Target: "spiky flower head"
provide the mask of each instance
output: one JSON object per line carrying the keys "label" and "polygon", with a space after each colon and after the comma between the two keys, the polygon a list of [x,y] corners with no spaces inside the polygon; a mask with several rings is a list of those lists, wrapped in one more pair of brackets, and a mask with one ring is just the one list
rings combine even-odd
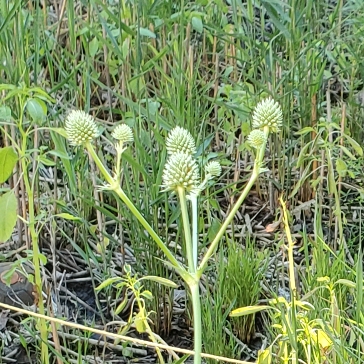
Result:
{"label": "spiky flower head", "polygon": [[222,171],[220,163],[216,161],[211,161],[205,165],[205,171],[206,177],[207,175],[209,179],[216,177],[218,177],[221,175],[221,171]]}
{"label": "spiky flower head", "polygon": [[175,153],[183,153],[189,155],[193,155],[196,153],[196,149],[195,142],[190,132],[183,128],[177,126],[169,132],[166,142],[167,154],[171,155]]}
{"label": "spiky flower head", "polygon": [[282,125],[283,117],[282,111],[280,105],[276,102],[270,97],[263,100],[257,104],[253,113],[252,118],[253,120],[252,125],[254,129],[262,129],[265,127],[269,127],[269,133],[275,133],[279,131]]}
{"label": "spiky flower head", "polygon": [[124,124],[119,124],[121,125],[116,126],[113,132],[112,133],[112,137],[116,139],[122,143],[131,142],[133,141],[133,135],[132,130],[128,125]]}
{"label": "spiky flower head", "polygon": [[83,111],[79,110],[74,110],[69,113],[66,119],[65,124],[65,129],[69,140],[72,145],[83,145],[93,140],[99,135],[99,131],[96,123],[93,117]]}
{"label": "spiky flower head", "polygon": [[267,140],[267,136],[262,130],[256,129],[254,130],[252,130],[248,136],[247,140],[250,146],[256,149],[260,148],[266,141]]}
{"label": "spiky flower head", "polygon": [[194,192],[198,187],[200,178],[197,164],[194,158],[190,155],[182,153],[175,153],[170,156],[164,168],[162,179],[164,184],[162,186],[166,192],[170,190],[175,191],[180,187],[184,188],[187,193]]}

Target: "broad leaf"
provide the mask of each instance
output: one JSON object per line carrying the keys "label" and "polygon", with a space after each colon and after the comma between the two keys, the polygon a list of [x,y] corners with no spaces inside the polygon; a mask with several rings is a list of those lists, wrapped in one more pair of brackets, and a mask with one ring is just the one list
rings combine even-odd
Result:
{"label": "broad leaf", "polygon": [[11,236],[17,220],[17,200],[13,190],[3,194],[0,198],[0,211],[2,212],[0,215],[0,242],[4,242],[8,240]]}
{"label": "broad leaf", "polygon": [[17,155],[12,147],[6,147],[0,149],[0,183],[2,183],[6,181],[10,176],[15,166],[17,159],[18,161],[18,157]]}

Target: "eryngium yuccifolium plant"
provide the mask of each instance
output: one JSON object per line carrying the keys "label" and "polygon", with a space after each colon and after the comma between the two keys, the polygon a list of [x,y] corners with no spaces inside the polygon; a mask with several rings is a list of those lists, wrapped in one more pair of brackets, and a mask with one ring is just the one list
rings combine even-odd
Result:
{"label": "eryngium yuccifolium plant", "polygon": [[221,175],[221,171],[222,171],[220,163],[216,161],[212,161],[208,163],[207,163],[205,167],[205,173],[207,178],[210,179],[215,177],[219,177]]}
{"label": "eryngium yuccifolium plant", "polygon": [[256,129],[254,130],[252,130],[248,136],[247,140],[250,146],[256,149],[260,148],[266,141],[267,140],[267,136],[262,130]]}
{"label": "eryngium yuccifolium plant", "polygon": [[72,145],[78,146],[90,142],[94,139],[99,135],[99,131],[96,123],[93,117],[83,111],[79,110],[73,110],[67,117],[65,123],[65,129],[69,140]]}
{"label": "eryngium yuccifolium plant", "polygon": [[196,153],[196,149],[195,142],[190,132],[178,126],[169,132],[168,136],[166,140],[166,145],[167,153],[170,155],[177,153],[183,153],[189,155],[193,155]]}
{"label": "eryngium yuccifolium plant", "polygon": [[181,153],[175,153],[170,156],[166,164],[164,169],[162,178],[164,191],[174,191],[176,192],[178,188],[183,188],[188,193],[194,193],[198,188],[200,180],[199,172],[197,163],[192,156],[187,154]]}
{"label": "eryngium yuccifolium plant", "polygon": [[253,113],[252,118],[253,120],[252,125],[254,129],[263,129],[264,127],[268,127],[270,133],[275,133],[279,131],[282,125],[283,117],[282,111],[280,105],[271,98],[270,97],[263,100],[257,104]]}
{"label": "eryngium yuccifolium plant", "polygon": [[116,126],[113,132],[112,133],[112,137],[123,143],[130,142],[134,141],[133,140],[133,135],[132,130],[128,125],[124,124],[119,124],[121,125]]}

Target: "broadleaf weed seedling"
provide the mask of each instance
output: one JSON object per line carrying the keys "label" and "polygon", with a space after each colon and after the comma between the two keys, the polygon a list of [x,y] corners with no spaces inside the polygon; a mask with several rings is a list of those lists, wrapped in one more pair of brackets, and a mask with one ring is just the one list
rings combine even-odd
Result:
{"label": "broadleaf weed seedling", "polygon": [[248,142],[254,151],[255,158],[252,172],[247,184],[205,253],[202,260],[198,263],[198,197],[206,187],[209,181],[219,177],[221,170],[220,163],[211,160],[204,168],[204,178],[201,183],[199,167],[195,158],[196,147],[192,136],[188,131],[180,127],[174,128],[167,137],[166,144],[168,157],[163,171],[162,186],[163,190],[173,192],[178,198],[181,213],[186,254],[187,268],[181,264],[125,193],[121,186],[121,163],[122,155],[128,145],[133,139],[132,131],[129,126],[123,124],[116,127],[112,135],[115,139],[116,161],[114,172],[110,173],[97,154],[92,144],[93,140],[99,136],[99,130],[96,123],[92,117],[82,111],[72,111],[65,120],[65,129],[69,140],[72,145],[84,147],[99,169],[106,182],[102,189],[113,191],[126,205],[139,221],[168,259],[167,264],[173,268],[182,278],[189,287],[191,295],[193,312],[195,364],[201,364],[202,336],[201,313],[201,305],[199,283],[209,260],[216,250],[219,242],[238,210],[261,173],[266,171],[263,164],[267,140],[270,133],[276,133],[280,130],[283,119],[282,111],[278,103],[267,97],[256,106],[252,116],[252,124],[253,130],[248,137]]}
{"label": "broadleaf weed seedling", "polygon": [[[127,324],[119,330],[118,334],[125,335],[129,330],[133,323],[139,333],[147,333],[152,342],[157,343],[158,341],[155,334],[153,333],[149,324],[149,317],[151,312],[148,313],[146,309],[145,300],[152,300],[153,298],[152,293],[144,288],[141,281],[151,280],[170,287],[177,288],[177,285],[173,282],[164,278],[152,276],[146,276],[139,278],[135,275],[132,274],[130,265],[124,265],[125,276],[121,277],[113,277],[106,280],[96,288],[100,290],[115,283],[118,290],[123,290],[124,297],[121,302],[115,310],[115,314],[118,314],[123,311],[128,302],[130,292],[132,294],[132,298],[131,310]],[[165,363],[163,357],[159,348],[156,348],[157,354],[161,363]],[[133,309],[136,304],[138,311],[135,315]]]}

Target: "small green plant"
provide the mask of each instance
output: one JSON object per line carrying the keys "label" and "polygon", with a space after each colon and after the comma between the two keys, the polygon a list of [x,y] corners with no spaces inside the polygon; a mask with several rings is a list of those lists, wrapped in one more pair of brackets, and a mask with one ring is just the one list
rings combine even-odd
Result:
{"label": "small green plant", "polygon": [[[38,87],[29,88],[24,85],[17,86],[13,85],[1,84],[0,91],[6,93],[5,102],[14,106],[13,110],[8,106],[2,106],[0,110],[0,127],[4,134],[11,142],[11,147],[3,148],[0,152],[0,164],[5,167],[1,170],[0,183],[5,181],[10,175],[16,162],[19,161],[19,168],[24,185],[23,193],[27,195],[27,214],[21,218],[25,226],[25,234],[29,235],[31,243],[31,253],[28,258],[32,261],[34,268],[35,300],[38,301],[39,312],[44,315],[45,311],[43,300],[43,296],[41,269],[41,265],[46,263],[45,256],[40,253],[39,244],[39,235],[42,228],[41,218],[37,215],[36,204],[36,187],[37,180],[36,175],[41,164],[54,164],[47,156],[51,151],[42,150],[36,146],[30,143],[36,133],[43,128],[36,126],[42,124],[47,114],[47,104],[54,101],[45,91]],[[16,213],[18,208],[13,189],[0,196],[0,207],[7,212],[0,214],[0,241],[9,239],[17,219]],[[38,321],[41,340],[41,353],[42,363],[48,364],[49,360],[47,339],[49,327],[45,320],[41,319]],[[16,129],[17,136],[9,134],[9,128]],[[18,231],[20,237],[24,231]],[[33,168],[33,176],[31,176],[31,168]]]}
{"label": "small green plant", "polygon": [[[337,333],[338,311],[334,290],[328,286],[330,289],[330,306],[332,314],[332,321],[324,321],[320,319],[309,320],[309,311],[315,312],[315,307],[307,301],[307,294],[304,299],[298,300],[293,255],[293,250],[294,242],[290,232],[288,214],[285,204],[281,198],[280,200],[283,212],[283,219],[287,241],[287,251],[289,267],[289,277],[291,297],[289,301],[283,297],[278,297],[269,301],[269,305],[251,306],[244,307],[233,310],[230,315],[232,317],[239,317],[266,310],[273,313],[271,317],[273,323],[272,327],[277,334],[273,342],[268,348],[258,354],[258,364],[266,364],[277,361],[277,363],[293,363],[297,364],[304,358],[306,364],[315,363],[325,363],[327,355],[332,351],[334,338]],[[276,344],[278,348],[275,353]]]}
{"label": "small green plant", "polygon": [[[230,311],[235,305],[235,300],[234,300],[227,304],[226,299],[224,295],[225,291],[224,287],[226,283],[225,270],[224,271],[225,264],[220,262],[224,260],[224,251],[222,248],[216,255],[215,261],[217,266],[216,279],[215,277],[211,277],[211,284],[207,285],[206,293],[202,299],[202,326],[204,335],[202,336],[204,351],[208,353],[230,357],[236,357],[237,347],[236,342],[232,334],[233,329],[228,317]],[[206,359],[207,363],[211,364],[215,364],[216,361],[212,359]],[[210,276],[212,275],[210,270],[209,275]]]}
{"label": "small green plant", "polygon": [[191,294],[193,311],[195,364],[201,364],[202,333],[201,320],[201,305],[199,283],[209,260],[214,253],[220,240],[252,187],[262,172],[267,171],[263,166],[265,149],[269,134],[279,132],[283,118],[280,106],[273,99],[269,98],[259,103],[252,114],[252,123],[253,131],[249,134],[248,141],[254,152],[255,160],[251,176],[241,195],[231,210],[200,262],[198,262],[198,215],[199,211],[198,198],[209,182],[220,175],[222,169],[217,161],[211,161],[204,166],[204,179],[200,183],[200,176],[199,167],[195,158],[196,148],[193,138],[189,132],[179,127],[174,128],[167,137],[166,143],[168,158],[163,171],[163,189],[174,193],[178,198],[181,211],[187,268],[180,263],[166,244],[162,240],[121,188],[121,163],[122,155],[128,144],[134,139],[131,128],[124,124],[117,126],[112,135],[115,139],[116,159],[115,168],[112,175],[108,170],[95,151],[92,141],[99,136],[99,129],[91,116],[81,111],[72,111],[66,119],[65,126],[65,131],[71,144],[85,148],[99,169],[106,182],[101,188],[112,191],[122,200],[150,235],[168,259],[168,263],[182,278],[188,286]]}
{"label": "small green plant", "polygon": [[[227,241],[226,261],[219,262],[218,269],[218,275],[224,277],[222,287],[221,298],[226,307],[232,302],[238,307],[256,305],[261,295],[262,289],[261,284],[262,280],[265,276],[268,261],[263,252],[256,251],[255,244],[250,239],[248,235],[245,240],[245,248],[233,241]],[[232,328],[237,337],[245,343],[249,343],[253,337],[255,332],[255,316],[251,315],[231,319]]]}
{"label": "small green plant", "polygon": [[[131,267],[127,263],[124,267],[125,276],[121,277],[113,277],[106,280],[96,288],[100,290],[113,284],[115,285],[119,295],[121,292],[124,296],[120,304],[115,308],[115,314],[118,314],[123,311],[129,300],[132,299],[131,310],[128,321],[125,326],[120,328],[118,334],[125,335],[129,330],[133,324],[139,333],[147,333],[152,342],[158,343],[158,341],[149,324],[149,317],[151,312],[148,313],[146,309],[145,300],[152,300],[153,298],[152,293],[148,290],[144,289],[143,282],[148,280],[156,282],[173,288],[177,288],[177,285],[173,282],[164,278],[152,276],[146,276],[139,278],[135,275],[132,275]],[[165,362],[159,348],[156,349],[161,364]],[[134,307],[135,305],[138,312],[134,314]],[[121,128],[116,130],[122,132]]]}

